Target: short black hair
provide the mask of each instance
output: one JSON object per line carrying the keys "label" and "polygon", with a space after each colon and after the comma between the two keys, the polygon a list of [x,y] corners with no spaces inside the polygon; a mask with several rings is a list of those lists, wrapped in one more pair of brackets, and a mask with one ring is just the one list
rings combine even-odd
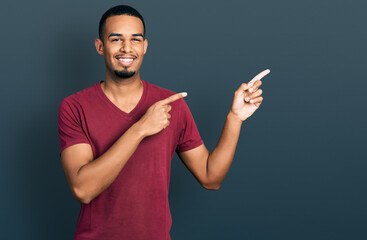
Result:
{"label": "short black hair", "polygon": [[144,20],[142,16],[137,10],[130,6],[126,5],[118,5],[107,10],[102,16],[99,23],[99,37],[103,43],[103,33],[105,26],[106,21],[108,17],[119,15],[125,15],[137,17],[142,21],[144,29],[144,39],[145,37],[145,25]]}

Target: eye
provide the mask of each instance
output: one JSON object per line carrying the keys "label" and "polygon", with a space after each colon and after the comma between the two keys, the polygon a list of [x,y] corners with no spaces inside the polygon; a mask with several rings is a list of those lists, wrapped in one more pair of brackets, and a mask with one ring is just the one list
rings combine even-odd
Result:
{"label": "eye", "polygon": [[135,42],[140,42],[141,40],[137,38],[136,38],[131,39]]}
{"label": "eye", "polygon": [[120,39],[118,38],[114,39],[111,40],[113,41],[120,41]]}

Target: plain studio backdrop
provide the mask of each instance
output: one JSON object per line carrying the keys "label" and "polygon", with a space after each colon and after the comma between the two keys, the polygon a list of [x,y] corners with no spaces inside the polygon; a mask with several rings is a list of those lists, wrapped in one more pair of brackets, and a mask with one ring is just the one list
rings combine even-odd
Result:
{"label": "plain studio backdrop", "polygon": [[216,1],[45,1],[23,1],[3,1],[0,12],[1,36],[1,158],[0,239],[72,239],[79,211],[79,204],[71,194],[60,162],[57,126],[57,110],[62,99],[105,78],[104,59],[95,51],[94,42],[98,35],[98,23],[101,16],[108,8],[120,4],[128,4],[139,10],[145,19],[149,47],[142,66],[141,75],[144,80],[176,92],[188,91],[187,101],[206,146],[211,151],[217,142],[236,89],[264,69],[270,68],[272,72],[263,79],[264,102],[251,118],[244,122],[233,164],[219,191],[209,191],[202,189],[177,156],[173,157],[169,198],[173,219],[171,239],[290,239],[367,239],[367,184],[366,141],[367,103],[365,96],[367,85],[365,68],[367,33],[366,1],[319,0],[315,1],[273,0],[242,1],[238,0]]}

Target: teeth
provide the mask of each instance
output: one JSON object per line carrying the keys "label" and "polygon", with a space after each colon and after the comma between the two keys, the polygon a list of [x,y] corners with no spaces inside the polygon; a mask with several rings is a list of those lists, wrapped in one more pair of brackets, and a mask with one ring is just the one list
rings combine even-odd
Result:
{"label": "teeth", "polygon": [[121,59],[120,57],[119,61],[126,62],[131,62],[134,60],[132,59]]}

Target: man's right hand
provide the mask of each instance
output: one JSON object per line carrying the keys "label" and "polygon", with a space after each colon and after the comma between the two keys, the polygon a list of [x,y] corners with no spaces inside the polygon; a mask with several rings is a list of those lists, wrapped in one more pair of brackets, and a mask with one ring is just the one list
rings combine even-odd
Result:
{"label": "man's right hand", "polygon": [[171,115],[169,113],[172,107],[169,104],[186,96],[187,96],[187,92],[183,92],[171,96],[155,103],[151,106],[149,108],[146,112],[137,123],[142,131],[144,137],[146,137],[158,133],[168,126],[169,126],[170,122]]}

